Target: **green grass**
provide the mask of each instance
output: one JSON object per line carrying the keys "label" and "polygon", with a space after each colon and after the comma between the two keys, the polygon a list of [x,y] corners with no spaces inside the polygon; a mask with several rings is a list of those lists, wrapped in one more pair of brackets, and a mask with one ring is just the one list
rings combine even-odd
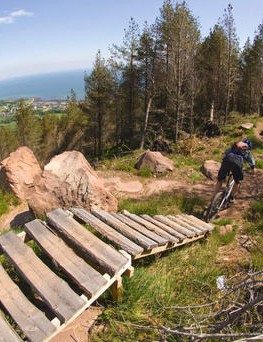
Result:
{"label": "green grass", "polygon": [[19,204],[19,200],[14,196],[14,194],[7,192],[4,191],[0,189],[0,216],[8,212],[11,205],[12,206],[16,206]]}
{"label": "green grass", "polygon": [[146,167],[141,168],[143,169],[138,170],[137,175],[145,178],[149,178],[152,177],[153,174],[150,168]]}
{"label": "green grass", "polygon": [[261,169],[263,169],[263,159],[256,159],[256,168]]}
{"label": "green grass", "polygon": [[202,164],[200,161],[198,161],[194,160],[194,158],[190,156],[178,155],[174,155],[170,157],[174,160],[174,164],[176,168],[181,168],[186,167],[184,166],[190,167],[195,170],[199,170]]}
{"label": "green grass", "polygon": [[250,208],[246,211],[245,215],[246,221],[246,232],[252,241],[252,246],[250,251],[250,255],[252,260],[253,267],[258,270],[262,270],[263,266],[263,253],[262,249],[263,241],[263,196],[253,203]]}
{"label": "green grass", "polygon": [[140,199],[124,199],[119,202],[119,211],[125,209],[133,213],[138,214],[147,214],[152,216],[154,215],[161,214],[165,215],[172,214],[177,214],[181,212],[192,214],[200,217],[204,207],[204,202],[201,198],[189,195],[185,195],[171,192],[173,193],[164,193],[146,198]]}
{"label": "green grass", "polygon": [[[141,325],[145,326],[152,325],[158,326],[163,325],[168,326],[189,324],[187,311],[183,312],[170,308],[174,306],[180,306],[204,304],[215,299],[218,295],[218,290],[216,286],[216,277],[229,272],[216,262],[217,249],[221,246],[216,235],[211,235],[208,239],[164,253],[161,257],[156,256],[146,260],[142,259],[135,263],[135,272],[133,277],[129,279],[124,279],[124,295],[122,301],[116,304],[105,301],[106,309],[100,319],[100,323],[107,324],[107,329],[101,336],[97,336],[93,341],[155,341],[159,340],[156,331],[149,331],[137,330],[133,325]],[[201,309],[199,314],[203,314],[203,309]]]}
{"label": "green grass", "polygon": [[[143,259],[134,262],[135,272],[133,277],[129,279],[124,278],[124,289],[122,301],[115,303],[111,302],[109,297],[105,296],[102,303],[106,308],[98,321],[106,327],[103,331],[92,338],[93,342],[110,341],[120,342],[125,341],[160,341],[158,331],[153,329],[145,330],[135,327],[162,326],[171,327],[188,326],[196,323],[194,316],[189,315],[189,310],[178,310],[174,307],[179,307],[191,305],[200,305],[215,301],[222,295],[216,285],[217,277],[223,275],[228,279],[240,271],[240,264],[228,266],[224,261],[218,261],[217,256],[221,247],[232,244],[235,240],[239,228],[232,219],[224,218],[215,221],[215,230],[205,239],[168,251],[164,253]],[[159,196],[154,196],[149,199],[137,200],[121,200],[120,207],[139,214],[146,213],[151,215],[160,214],[177,213],[181,211],[191,211],[199,201],[192,199],[193,207],[189,210],[189,198],[170,194],[164,194]],[[262,227],[258,225],[263,223],[263,201],[259,199],[246,214],[246,219],[250,226],[255,224],[257,228],[251,231],[258,241],[251,251],[252,268],[260,270],[263,266],[262,249],[263,240]],[[198,318],[202,315],[211,314],[209,307],[204,306],[194,310]],[[220,226],[232,225],[232,230],[224,234],[220,234]],[[184,341],[179,338],[166,336],[166,341]],[[240,332],[244,328],[237,326],[232,326],[232,332]],[[248,233],[250,228],[246,228]],[[244,267],[249,267],[248,263]]]}

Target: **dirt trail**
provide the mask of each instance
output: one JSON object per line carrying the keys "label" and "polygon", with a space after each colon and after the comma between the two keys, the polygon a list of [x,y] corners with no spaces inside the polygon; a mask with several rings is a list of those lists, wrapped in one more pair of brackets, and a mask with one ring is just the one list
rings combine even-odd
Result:
{"label": "dirt trail", "polygon": [[[119,171],[103,170],[105,171],[98,171],[99,176],[103,179],[105,187],[114,195],[118,198],[140,198],[164,192],[177,192],[196,195],[204,199],[208,203],[212,196],[215,182],[208,179],[197,184],[193,184],[173,175],[162,178],[152,178],[146,179]],[[243,211],[249,207],[252,201],[256,199],[259,195],[263,194],[263,170],[257,169],[256,168],[254,177],[246,174],[235,203],[228,209],[219,214],[228,217],[237,218],[241,217]],[[254,133],[257,139],[263,141],[263,135],[260,134],[263,132],[263,121],[260,121],[254,129]]]}
{"label": "dirt trail", "polygon": [[[175,192],[195,195],[201,197],[208,203],[212,196],[215,182],[208,179],[197,184],[193,184],[180,179],[176,179],[172,175],[164,179],[158,178],[142,179],[142,177],[134,176],[129,175],[128,179],[126,173],[120,171],[116,172],[110,171],[99,171],[99,175],[104,181],[105,187],[114,195],[118,198],[140,198],[164,192]],[[261,194],[263,194],[263,170],[256,170],[254,176],[246,175],[241,187],[235,203],[232,207],[222,213],[222,216],[240,217],[240,212],[249,207],[251,201],[256,199]]]}

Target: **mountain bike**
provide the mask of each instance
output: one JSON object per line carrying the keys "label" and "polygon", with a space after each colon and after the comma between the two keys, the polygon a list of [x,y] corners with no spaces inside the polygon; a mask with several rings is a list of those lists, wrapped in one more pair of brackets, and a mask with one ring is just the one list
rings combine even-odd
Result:
{"label": "mountain bike", "polygon": [[228,175],[226,184],[224,189],[220,190],[214,197],[211,202],[210,206],[205,210],[204,215],[204,219],[207,223],[208,222],[215,217],[218,212],[229,207],[230,207],[231,203],[230,198],[232,190],[234,186],[235,182],[233,178],[232,172],[231,171]]}

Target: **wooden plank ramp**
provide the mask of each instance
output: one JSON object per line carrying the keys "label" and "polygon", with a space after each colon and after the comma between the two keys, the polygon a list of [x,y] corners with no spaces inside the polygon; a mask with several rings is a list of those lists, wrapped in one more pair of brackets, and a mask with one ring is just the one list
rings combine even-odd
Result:
{"label": "wooden plank ramp", "polygon": [[[72,208],[68,211],[57,209],[47,214],[46,222],[36,219],[24,225],[25,233],[17,235],[11,231],[0,236],[0,251],[5,254],[19,275],[31,288],[32,294],[28,299],[23,291],[16,285],[2,265],[0,265],[0,303],[5,311],[13,320],[28,341],[36,342],[49,341],[85,310],[108,289],[112,288],[114,297],[121,288],[121,278],[123,274],[131,274],[133,270],[131,261],[171,249],[201,239],[212,230],[213,226],[191,215],[157,215],[153,217],[146,215],[136,215],[126,211],[110,214],[101,210],[95,210],[91,213],[79,208]],[[22,341],[0,314],[0,341]],[[33,239],[50,263],[44,263],[26,242]],[[89,225],[88,230],[82,223]]]}
{"label": "wooden plank ramp", "polygon": [[110,214],[100,210],[95,210],[90,213],[81,208],[71,208],[70,211],[80,222],[88,225],[94,229],[100,236],[109,241],[115,246],[123,249],[128,253],[130,253],[133,259],[137,259],[151,255],[195,241],[202,238],[213,229],[213,226],[202,221],[191,215],[180,215],[174,216],[170,215],[166,216],[158,215],[151,217],[148,215],[135,215],[125,210],[121,213]]}
{"label": "wooden plank ramp", "polygon": [[[19,275],[31,288],[31,294],[29,299],[10,277],[4,268],[0,263],[0,302],[7,314],[12,318],[19,329],[24,335],[28,341],[36,342],[49,341],[85,310],[108,289],[111,288],[114,296],[121,290],[121,278],[124,273],[132,274],[131,256],[124,251],[118,251],[98,238],[73,219],[73,215],[58,208],[47,215],[47,223],[37,219],[25,224],[25,233],[17,235],[11,231],[0,236],[0,250],[8,257],[9,261]],[[4,319],[0,316],[0,341],[22,341]],[[25,243],[32,239],[51,262],[45,263],[38,257],[30,246]],[[137,252],[143,252],[142,247]]]}

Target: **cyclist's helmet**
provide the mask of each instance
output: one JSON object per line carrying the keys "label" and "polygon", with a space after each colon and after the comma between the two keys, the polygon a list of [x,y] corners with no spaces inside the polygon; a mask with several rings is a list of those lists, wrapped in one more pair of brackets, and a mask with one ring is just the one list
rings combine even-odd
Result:
{"label": "cyclist's helmet", "polygon": [[234,152],[235,150],[235,153],[239,154],[243,156],[246,154],[249,149],[249,145],[243,141],[241,141],[234,143],[234,144],[232,148]]}
{"label": "cyclist's helmet", "polygon": [[248,139],[244,139],[243,142],[247,144],[249,149],[251,149],[253,147],[253,143]]}

